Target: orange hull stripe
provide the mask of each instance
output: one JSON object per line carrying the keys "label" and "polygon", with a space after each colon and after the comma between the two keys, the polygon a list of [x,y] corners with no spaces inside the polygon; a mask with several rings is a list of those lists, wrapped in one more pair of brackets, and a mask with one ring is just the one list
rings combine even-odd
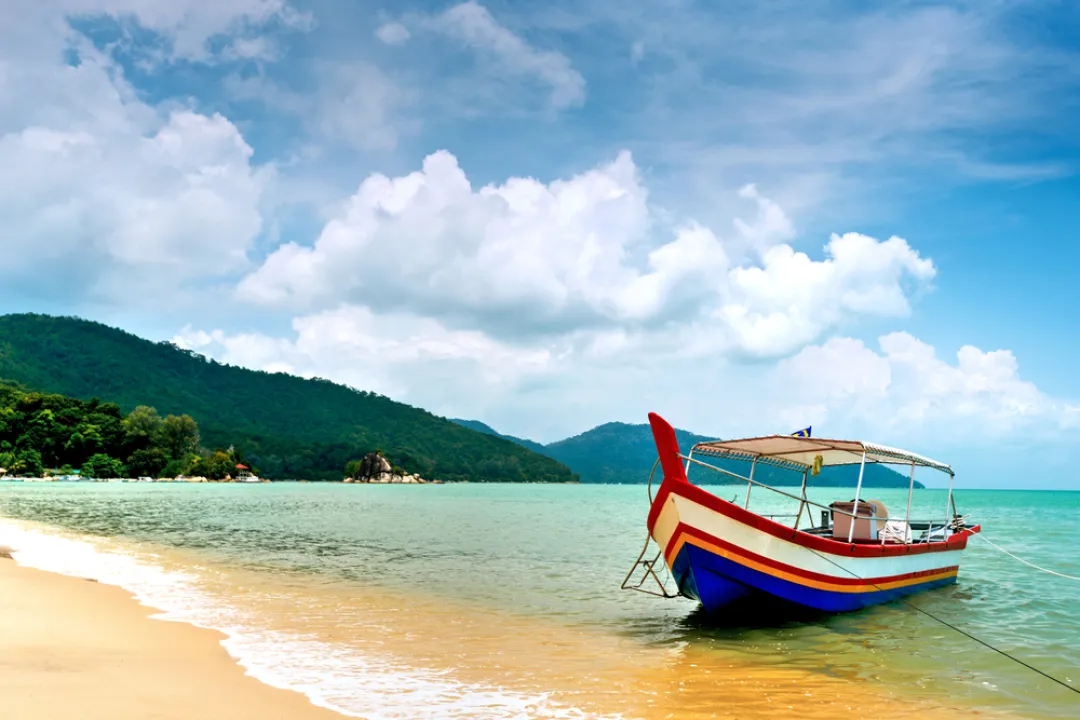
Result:
{"label": "orange hull stripe", "polygon": [[666,558],[669,568],[683,547],[687,543],[759,572],[807,587],[834,592],[859,593],[893,589],[930,582],[956,576],[958,572],[957,567],[940,572],[902,580],[862,585],[850,585],[824,582],[808,578],[764,565],[746,557],[729,551],[705,540],[683,533]]}

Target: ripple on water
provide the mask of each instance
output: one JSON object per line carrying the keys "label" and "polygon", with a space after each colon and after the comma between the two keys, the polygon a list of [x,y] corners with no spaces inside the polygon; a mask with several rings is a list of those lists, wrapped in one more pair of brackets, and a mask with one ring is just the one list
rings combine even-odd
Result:
{"label": "ripple on water", "polygon": [[[318,654],[355,663],[333,692],[359,686],[356,673],[436,678],[452,684],[430,695],[445,704],[455,688],[473,688],[490,705],[492,689],[509,693],[500,713],[519,713],[522,702],[540,703],[527,712],[621,713],[627,717],[689,717],[724,706],[760,713],[798,701],[794,686],[812,694],[813,706],[802,700],[802,714],[837,710],[844,701],[950,704],[1040,718],[1075,717],[1073,696],[902,606],[890,605],[842,616],[803,615],[781,619],[770,612],[742,612],[716,621],[685,601],[666,602],[616,590],[643,537],[643,489],[631,487],[445,486],[415,488],[291,485],[274,486],[10,486],[0,488],[0,512],[102,536],[119,536],[160,548],[183,578],[197,558],[219,575],[196,573],[197,590],[207,594],[207,605],[232,607],[233,641],[260,616],[263,629],[304,644],[307,653],[332,639]],[[970,546],[958,585],[918,596],[914,603],[1058,674],[1069,675],[1080,665],[1080,630],[1072,610],[1075,585],[1053,583],[980,544]],[[962,512],[973,512],[995,540],[1030,560],[1080,574],[1077,557],[1060,557],[1028,529],[1049,513],[1058,517],[1080,507],[1080,493],[1045,500],[1037,493],[980,493],[961,494]],[[1055,529],[1059,543],[1077,543],[1080,525]],[[253,661],[274,648],[230,646]],[[924,491],[915,504],[943,505],[944,494]],[[383,717],[414,717],[408,709],[381,710]],[[470,705],[460,717],[484,717]],[[901,501],[881,492],[891,506]]]}

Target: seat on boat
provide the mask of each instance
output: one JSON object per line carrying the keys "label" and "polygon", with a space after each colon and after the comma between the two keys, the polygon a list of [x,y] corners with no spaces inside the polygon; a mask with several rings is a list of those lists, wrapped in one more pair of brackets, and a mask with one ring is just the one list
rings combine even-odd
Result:
{"label": "seat on boat", "polygon": [[[879,540],[879,533],[884,530],[888,522],[888,512],[883,502],[876,500],[859,500],[857,509],[855,500],[848,502],[834,502],[830,504],[833,520],[833,539],[847,540],[850,532],[852,540],[875,541]],[[855,524],[853,533],[851,527],[853,519]],[[850,514],[856,514],[858,518],[852,518]]]}

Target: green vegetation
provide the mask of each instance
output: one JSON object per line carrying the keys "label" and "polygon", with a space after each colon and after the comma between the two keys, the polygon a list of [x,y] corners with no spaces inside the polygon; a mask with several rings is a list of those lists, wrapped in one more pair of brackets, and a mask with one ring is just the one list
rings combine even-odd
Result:
{"label": "green vegetation", "polygon": [[210,452],[199,447],[199,431],[196,422],[188,415],[160,417],[154,408],[139,405],[125,417],[116,403],[104,403],[95,398],[86,401],[60,395],[31,392],[12,384],[0,384],[0,465],[11,475],[40,477],[50,468],[60,475],[73,475],[77,467],[84,478],[110,478],[134,476],[174,477],[185,474],[221,479],[231,474],[241,458],[235,450]]}
{"label": "green vegetation", "polygon": [[[648,424],[606,423],[579,435],[546,445],[499,434],[493,429],[477,421],[455,420],[481,432],[487,432],[523,444],[565,464],[580,475],[582,482],[628,484],[646,482],[657,455],[650,428]],[[854,487],[857,480],[858,466],[825,467],[819,476],[808,478],[808,486],[831,487]],[[908,487],[908,478],[883,465],[866,465],[863,483],[866,487]],[[802,476],[793,472],[762,465],[755,470],[755,479],[774,485],[800,485]],[[742,483],[704,468],[691,468],[690,477],[692,481],[724,484],[728,481]],[[682,450],[686,452],[696,443],[715,439],[676,429],[676,435]],[[708,462],[746,476],[750,464],[738,461],[726,461],[713,458]],[[921,483],[916,482],[916,487],[923,487]]]}
{"label": "green vegetation", "polygon": [[482,422],[474,420],[458,419],[452,419],[451,421],[467,428],[486,434],[491,435],[505,439],[527,448],[534,452],[553,457],[548,451],[547,447],[540,443],[530,440],[502,434]]}
{"label": "green vegetation", "polygon": [[[208,447],[242,447],[263,476],[278,479],[341,479],[345,464],[379,448],[394,465],[428,479],[518,482],[566,482],[577,478],[566,466],[505,439],[475,432],[432,414],[373,393],[360,391],[321,379],[304,379],[282,373],[254,371],[222,364],[166,342],[155,343],[98,323],[78,319],[25,314],[0,316],[0,376],[42,392],[58,393],[77,398],[106,398],[128,413],[141,405],[153,406],[161,412],[198,418],[201,442]],[[128,461],[149,466],[162,458],[150,451]],[[162,452],[174,452],[175,446],[164,446]]]}

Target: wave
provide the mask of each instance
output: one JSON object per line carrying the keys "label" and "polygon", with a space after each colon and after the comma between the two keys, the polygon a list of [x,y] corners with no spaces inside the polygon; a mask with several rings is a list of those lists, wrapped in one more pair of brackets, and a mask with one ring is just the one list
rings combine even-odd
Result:
{"label": "wave", "polygon": [[620,720],[623,715],[597,715],[553,700],[549,694],[517,691],[456,680],[451,671],[411,667],[389,657],[355,650],[350,647],[273,630],[254,613],[203,589],[203,567],[188,571],[164,568],[156,562],[160,556],[125,546],[111,539],[84,536],[26,522],[3,519],[0,523],[0,545],[8,545],[17,564],[85,579],[125,588],[143,605],[159,611],[151,618],[184,623],[225,633],[224,648],[250,675],[271,686],[302,692],[315,704],[343,714],[375,720],[408,718],[418,720],[513,720],[531,718],[558,720]]}

